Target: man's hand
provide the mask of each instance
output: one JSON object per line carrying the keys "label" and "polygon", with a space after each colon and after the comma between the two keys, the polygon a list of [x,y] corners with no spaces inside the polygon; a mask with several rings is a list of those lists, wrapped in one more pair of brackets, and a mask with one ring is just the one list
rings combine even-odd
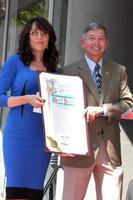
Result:
{"label": "man's hand", "polygon": [[88,106],[84,111],[83,115],[86,115],[86,118],[87,122],[92,123],[98,116],[102,116],[103,114],[103,107],[99,106]]}

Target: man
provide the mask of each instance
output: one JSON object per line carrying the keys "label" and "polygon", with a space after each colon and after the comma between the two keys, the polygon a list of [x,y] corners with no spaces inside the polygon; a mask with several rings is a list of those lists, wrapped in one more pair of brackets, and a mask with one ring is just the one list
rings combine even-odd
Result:
{"label": "man", "polygon": [[97,200],[121,200],[123,176],[123,170],[121,166],[120,137],[119,120],[122,113],[123,113],[133,106],[133,98],[131,93],[127,84],[127,76],[125,67],[119,64],[103,58],[103,55],[108,46],[107,29],[101,24],[95,23],[91,23],[84,29],[81,41],[81,45],[85,51],[85,56],[78,62],[61,69],[63,74],[74,75],[81,77],[85,84],[88,102],[88,106],[84,112],[88,123],[90,142],[90,156],[78,156],[61,158],[61,163],[64,168],[64,181],[63,200],[83,200],[85,196],[87,188],[92,172],[95,180],[96,188]]}

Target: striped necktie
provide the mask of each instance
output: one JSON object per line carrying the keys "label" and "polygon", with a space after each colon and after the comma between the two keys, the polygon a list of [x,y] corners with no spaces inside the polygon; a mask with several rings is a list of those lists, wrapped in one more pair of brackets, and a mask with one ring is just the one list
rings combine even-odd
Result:
{"label": "striped necktie", "polygon": [[99,94],[101,94],[101,87],[102,77],[99,70],[100,70],[100,65],[99,64],[95,64],[97,65],[95,66],[93,74],[94,74],[94,78],[98,91]]}

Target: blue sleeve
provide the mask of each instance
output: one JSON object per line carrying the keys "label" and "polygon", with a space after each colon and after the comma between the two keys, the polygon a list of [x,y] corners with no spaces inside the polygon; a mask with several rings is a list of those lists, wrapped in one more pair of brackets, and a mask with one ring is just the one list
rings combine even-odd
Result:
{"label": "blue sleeve", "polygon": [[9,90],[16,76],[17,67],[17,63],[18,57],[17,55],[13,55],[8,58],[7,59],[2,68],[0,72],[0,107],[7,107],[7,102],[9,97],[7,93]]}

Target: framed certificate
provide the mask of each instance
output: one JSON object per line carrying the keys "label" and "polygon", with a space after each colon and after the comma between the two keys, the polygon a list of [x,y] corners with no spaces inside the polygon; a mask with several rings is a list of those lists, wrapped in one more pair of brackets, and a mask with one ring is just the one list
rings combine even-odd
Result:
{"label": "framed certificate", "polygon": [[48,73],[44,72],[39,73],[40,91],[41,97],[46,101],[42,109],[42,113],[45,132],[45,137],[46,147],[48,151],[62,153],[67,153],[81,155],[89,155],[89,140],[87,126],[85,116],[83,116],[83,112],[85,107],[85,98],[83,86],[83,81],[77,76],[72,76],[53,74]]}

